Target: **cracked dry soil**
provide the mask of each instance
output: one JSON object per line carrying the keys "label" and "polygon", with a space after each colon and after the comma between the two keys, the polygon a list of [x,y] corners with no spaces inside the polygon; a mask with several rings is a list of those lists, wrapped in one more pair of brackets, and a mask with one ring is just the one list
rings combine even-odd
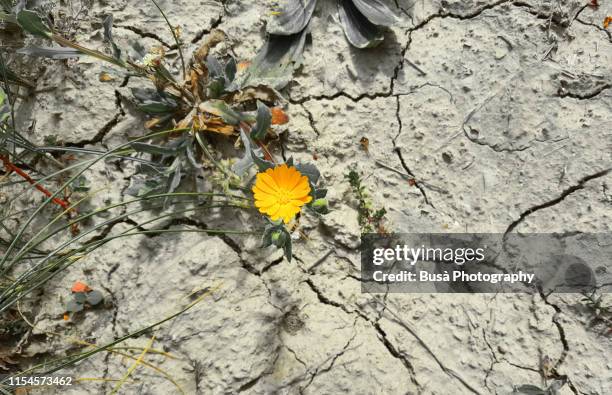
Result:
{"label": "cracked dry soil", "polygon": [[[590,329],[588,312],[580,307],[581,295],[526,295],[362,294],[359,279],[359,229],[356,206],[344,175],[355,166],[362,175],[375,203],[387,208],[388,228],[396,232],[610,232],[612,200],[609,191],[612,180],[612,36],[600,25],[605,15],[612,14],[612,3],[602,0],[596,10],[583,1],[395,0],[402,21],[388,31],[382,46],[360,52],[349,47],[326,2],[321,3],[312,20],[312,44],[307,47],[303,65],[286,91],[291,119],[281,149],[297,160],[315,160],[328,186],[332,212],[321,220],[305,215],[301,224],[309,240],[296,242],[291,264],[275,250],[259,250],[257,237],[214,237],[201,234],[149,235],[111,241],[47,286],[35,319],[37,340],[22,351],[27,355],[61,354],[77,346],[47,333],[57,331],[102,345],[175,312],[191,291],[223,282],[219,292],[157,331],[155,347],[170,352],[176,360],[150,353],[145,360],[162,368],[165,375],[141,365],[121,389],[125,393],[168,394],[178,392],[169,375],[186,393],[379,394],[505,394],[521,383],[542,386],[541,358],[550,358],[556,375],[568,377],[561,394],[609,394],[612,390],[612,340]],[[126,103],[127,89],[137,82],[130,79],[99,82],[98,75],[108,67],[84,57],[76,62],[38,62],[34,68],[38,93],[19,102],[18,116],[30,139],[41,143],[50,135],[69,146],[96,148],[114,147],[144,133],[143,119]],[[230,49],[241,59],[251,59],[264,40],[263,27],[271,5],[263,1],[178,0],[161,3],[171,21],[182,26],[188,53],[216,27],[230,37]],[[152,4],[121,0],[94,2],[79,22],[76,39],[103,48],[101,19],[105,14],[114,14],[117,42],[137,38],[148,46],[174,42]],[[86,312],[80,322],[61,322],[62,296],[76,279],[106,291],[108,308]],[[129,163],[95,165],[94,183],[113,186],[92,198],[91,206],[120,202],[135,168]],[[133,361],[103,352],[70,370],[79,377],[121,378]],[[229,222],[220,212],[206,222],[196,216],[165,224],[204,228]],[[109,393],[113,383],[93,381],[60,393]],[[127,216],[105,228],[134,226],[148,215],[140,212],[137,217]],[[150,336],[127,340],[126,345],[144,347]],[[246,225],[247,217],[228,220],[237,227]],[[358,141],[368,137],[370,150],[364,153]]]}

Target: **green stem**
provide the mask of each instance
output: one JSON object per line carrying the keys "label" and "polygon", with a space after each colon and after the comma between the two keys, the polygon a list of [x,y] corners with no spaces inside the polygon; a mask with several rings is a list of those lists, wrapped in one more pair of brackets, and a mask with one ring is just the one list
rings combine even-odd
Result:
{"label": "green stem", "polygon": [[186,68],[183,54],[180,43],[173,26],[171,24],[165,14],[161,8],[157,3],[155,0],[151,0],[165,20],[170,29],[172,35],[176,43],[180,58],[182,66],[182,70],[183,80],[185,80],[186,76]]}

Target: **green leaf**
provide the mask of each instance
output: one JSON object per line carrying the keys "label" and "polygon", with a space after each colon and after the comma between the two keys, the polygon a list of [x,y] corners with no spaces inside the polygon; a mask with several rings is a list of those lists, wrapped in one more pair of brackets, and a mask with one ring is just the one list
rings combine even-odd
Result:
{"label": "green leaf", "polygon": [[220,77],[218,78],[211,79],[207,86],[207,95],[209,98],[216,99],[220,97],[222,97],[221,96],[225,90],[225,79]]}
{"label": "green leaf", "polygon": [[273,222],[268,224],[264,230],[262,238],[262,248],[274,245],[278,248],[282,248],[287,259],[290,263],[292,256],[292,243],[291,236],[285,227],[282,223],[275,223]]}
{"label": "green leaf", "polygon": [[258,99],[257,104],[257,112],[256,123],[251,132],[251,137],[255,140],[260,140],[264,139],[266,135],[268,130],[271,126],[272,115],[270,109]]}
{"label": "green leaf", "polygon": [[0,79],[6,79],[10,82],[27,87],[33,89],[34,87],[32,84],[19,76],[7,67],[4,64],[0,63]]}
{"label": "green leaf", "polygon": [[228,104],[221,100],[209,100],[209,101],[202,103],[199,107],[201,111],[205,111],[212,114],[219,116],[229,125],[236,125],[240,122],[247,119],[245,115],[232,109]]}
{"label": "green leaf", "polygon": [[8,103],[7,97],[3,89],[0,86],[0,124],[4,122],[9,117],[10,113],[10,107]]}
{"label": "green leaf", "polygon": [[171,113],[175,111],[176,107],[170,104],[162,102],[149,102],[144,104],[138,105],[138,108],[143,112],[150,114],[164,114]]}
{"label": "green leaf", "polygon": [[271,162],[261,158],[252,150],[251,151],[251,156],[259,171],[263,172],[270,168],[274,168],[275,167],[274,163]]}
{"label": "green leaf", "polygon": [[268,247],[268,246],[272,245],[272,236],[274,232],[274,228],[272,225],[268,224],[264,230],[264,232],[262,238],[262,242],[261,247],[264,248]]}
{"label": "green leaf", "polygon": [[179,185],[182,177],[181,168],[182,166],[180,158],[176,157],[169,169],[169,180],[168,178],[166,193],[170,193],[174,192]]}
{"label": "green leaf", "polygon": [[285,256],[289,262],[291,262],[292,256],[292,240],[290,236],[290,234],[286,239],[283,249],[285,254]]}
{"label": "green leaf", "polygon": [[8,13],[0,12],[0,21],[1,21],[14,24],[18,24],[18,22],[16,17],[14,14]]}
{"label": "green leaf", "polygon": [[326,199],[322,198],[320,199],[316,199],[307,206],[317,213],[323,215],[329,213],[328,203]]}
{"label": "green leaf", "polygon": [[295,166],[296,168],[302,175],[306,175],[312,185],[316,185],[320,177],[320,173],[316,166],[312,164],[308,163],[303,163],[305,164],[296,164]]}
{"label": "green leaf", "polygon": [[141,175],[132,176],[130,185],[126,191],[127,195],[138,197],[143,197],[155,193],[163,193],[163,189],[167,180],[166,181],[166,177],[148,177],[146,178]]}
{"label": "green leaf", "polygon": [[86,300],[90,305],[94,306],[98,304],[103,300],[103,296],[101,292],[95,290],[88,293],[87,292]]}
{"label": "green leaf", "polygon": [[177,155],[177,148],[169,148],[157,145],[150,144],[139,142],[134,142],[130,144],[136,152],[142,152],[151,154],[155,154],[168,156]]}
{"label": "green leaf", "polygon": [[77,302],[73,300],[71,301],[69,301],[66,305],[66,312],[74,313],[79,312],[83,310],[83,304]]}
{"label": "green leaf", "polygon": [[83,292],[77,292],[79,293],[74,293],[73,296],[74,301],[80,304],[82,304],[86,301],[87,297],[85,293]]}
{"label": "green leaf", "polygon": [[513,394],[532,395],[547,395],[547,391],[544,390],[534,385],[530,385],[528,384],[526,385],[521,385],[521,386],[514,389]]}
{"label": "green leaf", "polygon": [[42,20],[37,13],[29,10],[23,10],[17,14],[17,20],[19,24],[23,29],[31,34],[42,37],[50,38],[52,34],[51,30],[44,24]]}
{"label": "green leaf", "polygon": [[316,189],[315,193],[314,194],[315,199],[321,199],[326,197],[327,193],[328,190],[323,188],[319,189]]}
{"label": "green leaf", "polygon": [[232,56],[225,66],[225,75],[228,85],[234,80],[237,72],[237,65],[235,60]]}
{"label": "green leaf", "polygon": [[0,0],[0,9],[7,13],[11,12],[13,7],[12,5],[12,1],[10,0]]}

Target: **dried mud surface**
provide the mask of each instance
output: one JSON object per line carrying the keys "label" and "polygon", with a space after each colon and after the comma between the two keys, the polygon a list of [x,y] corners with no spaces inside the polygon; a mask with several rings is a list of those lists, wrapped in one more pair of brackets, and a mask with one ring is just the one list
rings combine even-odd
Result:
{"label": "dried mud surface", "polygon": [[[321,220],[306,214],[301,225],[309,240],[296,242],[291,264],[276,250],[260,251],[257,237],[215,237],[196,234],[142,236],[115,240],[78,263],[46,288],[34,322],[40,340],[23,351],[31,355],[64,353],[77,346],[47,333],[58,332],[102,345],[175,312],[194,290],[222,285],[211,297],[156,332],[155,346],[177,357],[147,356],[189,393],[382,394],[482,394],[511,392],[513,385],[542,384],[540,361],[549,356],[557,373],[569,379],[561,394],[607,394],[612,388],[611,340],[589,328],[590,316],[577,295],[547,297],[524,295],[361,294],[359,278],[359,228],[355,201],[344,175],[354,166],[361,172],[375,204],[387,208],[390,230],[400,232],[609,232],[612,219],[612,143],[612,37],[600,27],[604,16],[612,13],[609,1],[594,10],[581,1],[397,0],[402,22],[388,31],[383,45],[363,52],[350,48],[332,14],[331,2],[320,2],[312,23],[312,43],[306,50],[304,64],[286,91],[291,119],[282,141],[284,153],[300,160],[316,161],[330,190],[331,213]],[[20,103],[19,118],[32,140],[42,143],[50,135],[73,147],[112,148],[144,132],[142,119],[125,100],[133,80],[98,81],[99,73],[110,68],[84,57],[76,62],[42,63],[34,68],[40,92]],[[228,33],[231,49],[240,59],[251,59],[264,40],[264,20],[271,10],[267,1],[182,0],[161,2],[171,21],[180,23],[191,50],[215,27]],[[78,40],[103,48],[101,19],[112,12],[117,41],[140,38],[148,45],[169,45],[173,40],[155,9],[146,2],[96,1],[74,31]],[[64,291],[77,279],[105,292],[108,307],[86,312],[79,321],[62,322]],[[92,207],[121,201],[135,169],[127,162],[120,166],[98,164],[92,177],[97,184],[112,186],[89,202]],[[103,352],[71,369],[79,377],[121,378],[134,361]],[[178,390],[163,374],[141,365],[122,389],[126,393],[170,394]],[[189,227],[229,222],[220,212],[214,218],[190,217]],[[109,393],[113,383],[88,381],[87,393]],[[130,346],[146,347],[151,334],[127,341]],[[249,217],[233,217],[228,227],[247,226]],[[369,152],[364,152],[358,141],[369,138]],[[412,176],[421,181],[419,189],[407,181]]]}

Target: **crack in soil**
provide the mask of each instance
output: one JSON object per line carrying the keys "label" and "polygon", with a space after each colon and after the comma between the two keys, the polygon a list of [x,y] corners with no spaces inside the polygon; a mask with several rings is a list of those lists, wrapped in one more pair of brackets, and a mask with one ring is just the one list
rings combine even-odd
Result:
{"label": "crack in soil", "polygon": [[356,315],[372,325],[378,334],[378,339],[393,357],[400,360],[403,366],[406,368],[410,375],[411,382],[420,390],[421,386],[416,378],[416,373],[410,361],[396,349],[387,337],[387,334],[383,331],[378,322],[379,321],[374,322],[362,312],[358,310],[351,311],[342,304],[333,301],[325,296],[316,286],[310,278],[304,281],[317,297],[320,303],[338,308],[350,315]]}
{"label": "crack in soil", "polygon": [[[356,330],[352,336],[347,342],[344,346],[342,350],[334,355],[331,359],[330,363],[326,368],[321,368],[322,365],[317,367],[314,372],[312,372],[309,380],[305,386],[299,388],[299,393],[302,395],[308,386],[310,386],[316,377],[321,374],[328,372],[333,368],[338,358],[345,354],[349,349],[350,345],[355,338],[357,334]],[[358,318],[356,317],[352,327],[354,327]],[[324,363],[328,361],[322,362]]]}
{"label": "crack in soil", "polygon": [[590,92],[582,93],[573,92],[569,90],[560,90],[556,96],[560,98],[564,98],[568,97],[580,100],[587,100],[592,99],[596,97],[608,89],[612,88],[612,84],[608,84],[602,85]]}
{"label": "crack in soil", "polygon": [[583,21],[583,20],[577,17],[574,19],[581,24],[594,27],[598,30],[606,34],[608,38],[608,41],[612,43],[612,33],[603,27],[590,22]]}
{"label": "crack in soil", "polygon": [[113,128],[119,124],[122,119],[126,114],[121,103],[121,96],[119,92],[115,89],[115,96],[116,100],[115,103],[118,111],[111,120],[106,123],[93,137],[89,139],[85,139],[75,142],[68,142],[64,144],[67,147],[72,147],[83,148],[87,145],[93,145],[99,143],[101,143],[106,136]]}
{"label": "crack in soil", "polygon": [[565,380],[568,386],[573,393],[577,395],[580,393],[575,387],[570,379],[567,375],[559,375],[558,370],[565,360],[570,350],[569,343],[568,343],[564,327],[562,325],[559,321],[559,316],[562,312],[561,308],[557,305],[553,303],[548,300],[548,296],[543,293],[542,289],[538,289],[540,296],[546,305],[550,306],[555,312],[552,318],[552,322],[555,326],[559,334],[559,338],[562,344],[563,350],[559,358],[554,366],[553,373],[558,376],[558,378]]}
{"label": "crack in soil", "polygon": [[[199,42],[205,35],[209,34],[220,26],[227,11],[225,7],[225,2],[222,2],[224,12],[220,14],[218,18],[212,22],[211,26],[210,28],[199,31],[191,41],[192,44],[195,44]],[[176,48],[176,45],[174,45],[174,48]]]}
{"label": "crack in soil", "polygon": [[307,115],[311,128],[319,138],[321,134],[317,128],[316,125],[313,115],[302,103],[301,106],[307,114]]}
{"label": "crack in soil", "polygon": [[556,198],[532,207],[522,213],[517,220],[513,221],[508,227],[504,233],[504,235],[511,233],[513,230],[529,216],[537,211],[557,205],[570,195],[579,190],[584,189],[586,183],[592,180],[603,177],[612,172],[612,168],[603,170],[591,175],[586,176],[579,180],[577,184],[570,187],[561,193],[561,195]]}
{"label": "crack in soil", "polygon": [[[410,175],[413,179],[417,180],[416,176],[414,174],[407,165],[403,157],[401,152],[401,148],[395,146],[394,150],[398,156],[400,162],[406,173]],[[428,200],[428,199],[427,195],[423,186],[417,181],[416,180],[414,185],[419,189],[419,190],[424,199],[425,203],[430,206],[434,208],[436,207]]]}
{"label": "crack in soil", "polygon": [[157,41],[161,44],[169,49],[174,49],[177,47],[171,45],[164,41],[161,37],[154,33],[148,32],[134,26],[113,25],[113,27],[121,29],[129,30],[143,38],[149,38],[153,39]]}

